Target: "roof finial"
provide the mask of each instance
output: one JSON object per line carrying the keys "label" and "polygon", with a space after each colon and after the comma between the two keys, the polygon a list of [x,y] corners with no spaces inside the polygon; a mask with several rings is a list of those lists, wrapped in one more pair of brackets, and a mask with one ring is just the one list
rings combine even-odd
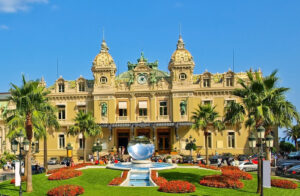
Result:
{"label": "roof finial", "polygon": [[181,37],[181,23],[179,23],[179,37]]}
{"label": "roof finial", "polygon": [[103,35],[102,39],[104,42],[105,38],[105,36],[104,27],[102,30],[102,37]]}
{"label": "roof finial", "polygon": [[104,32],[104,28],[101,30],[103,31],[102,34],[103,32],[102,36],[101,51],[99,52],[108,52],[109,49],[105,41],[105,37],[104,34],[105,36]]}

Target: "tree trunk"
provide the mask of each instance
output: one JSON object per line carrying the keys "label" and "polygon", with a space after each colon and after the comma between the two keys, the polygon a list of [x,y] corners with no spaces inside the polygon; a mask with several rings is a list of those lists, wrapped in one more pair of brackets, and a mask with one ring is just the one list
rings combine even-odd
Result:
{"label": "tree trunk", "polygon": [[[266,160],[270,160],[271,162],[271,153],[269,152],[271,152],[270,148],[267,147],[266,150]],[[266,136],[270,134],[271,132],[272,127],[271,129],[271,127],[267,127],[267,129],[265,133],[265,139],[266,137]]]}
{"label": "tree trunk", "polygon": [[207,139],[208,134],[206,130],[204,130],[205,140],[205,146],[206,160],[206,165],[208,165],[208,143],[207,141],[208,137]]}
{"label": "tree trunk", "polygon": [[295,145],[296,151],[298,151],[298,147],[297,138],[295,138],[294,141],[295,141]]}
{"label": "tree trunk", "polygon": [[47,137],[45,134],[44,139],[44,166],[46,174],[48,171],[48,167],[47,156],[48,158],[47,153]]}
{"label": "tree trunk", "polygon": [[85,137],[83,132],[82,136],[83,134],[83,152],[84,160],[84,164],[86,161],[86,152],[85,148],[86,150],[85,141]]}
{"label": "tree trunk", "polygon": [[31,144],[32,140],[30,138],[29,143],[30,141],[29,149],[27,155],[28,161],[27,159],[28,164],[27,169],[27,185],[26,192],[29,193],[33,191],[32,182],[32,173],[31,158]]}
{"label": "tree trunk", "polygon": [[31,113],[27,113],[26,118],[26,134],[27,138],[29,141],[29,149],[27,153],[27,178],[26,183],[27,187],[26,188],[26,192],[30,192],[29,193],[33,191],[32,182],[32,174],[31,157],[31,145],[33,133],[32,130],[32,118]]}
{"label": "tree trunk", "polygon": [[25,152],[24,157],[24,174],[25,178],[27,178],[28,164],[28,154],[29,153]]}

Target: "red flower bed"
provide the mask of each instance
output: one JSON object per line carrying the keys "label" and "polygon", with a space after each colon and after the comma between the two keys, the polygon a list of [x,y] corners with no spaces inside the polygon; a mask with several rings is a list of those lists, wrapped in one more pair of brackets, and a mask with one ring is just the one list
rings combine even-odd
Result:
{"label": "red flower bed", "polygon": [[151,173],[151,178],[154,182],[156,185],[161,186],[166,183],[168,182],[165,178],[161,177],[158,177],[157,172],[156,170],[152,170]]}
{"label": "red flower bed", "polygon": [[93,165],[93,163],[79,163],[81,164],[77,164],[71,167],[64,167],[57,169],[50,170],[46,173],[48,174],[52,174],[55,173],[59,171],[70,169],[76,169],[81,168],[87,166]]}
{"label": "red flower bed", "polygon": [[215,170],[220,170],[220,168],[217,168],[219,167],[209,165],[199,164],[198,166],[203,168]]}
{"label": "red flower bed", "polygon": [[[25,182],[26,181],[26,177],[25,176],[21,176],[21,182]],[[15,179],[11,179],[10,184],[15,184]]]}
{"label": "red flower bed", "polygon": [[128,174],[128,170],[125,170],[124,172],[123,170],[122,177],[117,177],[112,180],[109,184],[109,185],[116,186],[120,185],[124,180],[126,180]]}
{"label": "red flower bed", "polygon": [[276,179],[272,179],[271,182],[271,186],[276,187],[288,189],[295,189],[299,186],[297,184],[291,181],[287,180]]}
{"label": "red flower bed", "polygon": [[238,167],[234,166],[222,166],[221,168],[222,172],[224,170],[229,170],[240,171],[240,169]]}
{"label": "red flower bed", "polygon": [[227,176],[219,175],[214,175],[212,176],[207,176],[200,180],[200,184],[206,186],[220,188],[238,188],[243,188],[244,186],[243,182],[240,181],[236,179],[225,177]]}
{"label": "red flower bed", "polygon": [[222,175],[227,177],[230,178],[236,179],[251,180],[253,179],[252,175],[246,172],[242,171],[238,169],[239,170],[232,169],[234,170],[230,169],[222,169]]}
{"label": "red flower bed", "polygon": [[158,190],[162,192],[173,193],[188,193],[195,192],[196,186],[186,181],[183,181],[177,180],[175,181],[170,181],[161,185]]}
{"label": "red flower bed", "polygon": [[62,170],[54,173],[48,177],[48,180],[63,180],[72,178],[77,177],[82,175],[82,172],[80,171],[75,170],[71,169]]}
{"label": "red flower bed", "polygon": [[63,185],[52,189],[47,192],[47,195],[50,196],[76,196],[84,193],[84,191],[83,187],[74,185]]}

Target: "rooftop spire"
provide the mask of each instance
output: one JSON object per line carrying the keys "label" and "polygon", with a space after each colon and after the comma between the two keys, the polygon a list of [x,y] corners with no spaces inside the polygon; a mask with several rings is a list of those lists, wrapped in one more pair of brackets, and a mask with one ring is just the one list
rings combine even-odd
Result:
{"label": "rooftop spire", "polygon": [[184,42],[180,33],[177,45],[177,49],[184,49]]}
{"label": "rooftop spire", "polygon": [[104,33],[104,29],[101,31],[103,31],[102,34],[103,32],[102,36],[101,51],[99,52],[108,52],[109,49],[105,41]]}

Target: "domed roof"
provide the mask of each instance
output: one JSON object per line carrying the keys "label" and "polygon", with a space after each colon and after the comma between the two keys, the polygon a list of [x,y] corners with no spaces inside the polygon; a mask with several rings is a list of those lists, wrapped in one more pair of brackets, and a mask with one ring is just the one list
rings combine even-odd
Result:
{"label": "domed roof", "polygon": [[189,51],[185,49],[183,40],[180,34],[179,39],[177,44],[177,48],[172,55],[169,64],[169,68],[170,70],[170,66],[183,65],[190,65],[194,66],[195,64],[193,60],[193,57]]}
{"label": "domed roof", "polygon": [[93,68],[105,68],[109,67],[112,68],[116,68],[115,62],[114,61],[112,57],[108,52],[109,48],[108,48],[106,43],[105,40],[103,40],[101,45],[101,49],[100,53],[96,56],[93,62]]}

